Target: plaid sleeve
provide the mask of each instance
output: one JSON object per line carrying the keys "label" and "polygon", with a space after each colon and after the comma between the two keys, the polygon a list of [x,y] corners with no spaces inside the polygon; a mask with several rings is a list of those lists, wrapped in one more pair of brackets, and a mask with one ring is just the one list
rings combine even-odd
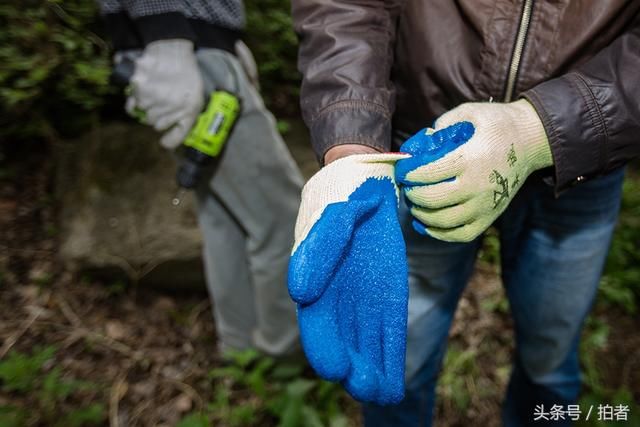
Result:
{"label": "plaid sleeve", "polygon": [[233,53],[235,42],[240,36],[245,20],[242,0],[111,0],[97,0],[103,15],[115,49],[118,50],[144,47],[153,41],[179,38],[193,41],[196,46],[220,48]]}
{"label": "plaid sleeve", "polygon": [[110,14],[114,14],[124,12],[124,9],[122,5],[119,0],[99,0],[97,2],[100,8],[101,13],[104,15]]}
{"label": "plaid sleeve", "polygon": [[244,24],[244,12],[241,0],[197,0],[185,1],[163,0],[123,0],[124,7],[131,18],[136,19],[146,17],[178,13],[187,18],[199,20],[226,28],[231,29],[238,30],[242,28]]}

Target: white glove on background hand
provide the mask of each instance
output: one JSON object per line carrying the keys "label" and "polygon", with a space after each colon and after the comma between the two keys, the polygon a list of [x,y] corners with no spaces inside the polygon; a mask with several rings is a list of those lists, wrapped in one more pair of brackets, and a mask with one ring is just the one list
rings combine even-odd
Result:
{"label": "white glove on background hand", "polygon": [[552,153],[543,125],[534,108],[524,99],[506,104],[488,103],[466,103],[442,115],[435,123],[434,128],[416,135],[402,145],[401,151],[412,154],[412,158],[399,161],[396,166],[396,180],[405,185],[404,191],[412,205],[411,213],[421,224],[413,224],[416,230],[441,240],[456,242],[467,242],[473,240],[488,228],[505,209],[531,173],[536,170],[553,165]]}
{"label": "white glove on background hand", "polygon": [[161,138],[160,143],[168,149],[174,149],[180,145],[192,128],[204,105],[204,85],[195,54],[193,42],[183,39],[153,41],[144,50],[143,55],[136,60],[135,71],[131,81],[132,94],[127,100],[126,109],[131,115],[137,107],[146,113],[146,122],[160,132],[168,130]]}
{"label": "white glove on background hand", "polygon": [[235,45],[235,52],[236,56],[247,76],[252,85],[259,91],[260,87],[259,79],[258,68],[252,53],[248,46],[241,40],[238,40]]}

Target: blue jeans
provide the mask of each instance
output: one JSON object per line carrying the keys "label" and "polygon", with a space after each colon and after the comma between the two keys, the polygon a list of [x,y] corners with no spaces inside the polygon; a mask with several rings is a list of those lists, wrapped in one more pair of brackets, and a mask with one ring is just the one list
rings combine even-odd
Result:
{"label": "blue jeans", "polygon": [[[503,424],[509,427],[533,425],[537,427],[544,424],[533,421],[534,407],[543,403],[548,410],[553,404],[565,405],[575,403],[580,390],[578,348],[581,330],[594,299],[618,215],[624,171],[620,169],[606,176],[588,181],[570,189],[555,198],[553,188],[536,176],[530,177],[496,224],[500,234],[503,281],[514,319],[516,343],[513,369],[503,409]],[[447,243],[419,235],[412,229],[410,213],[403,207],[401,213],[409,260],[410,288],[406,383],[406,397],[399,405],[385,407],[364,405],[365,426],[431,426],[434,409],[436,381],[446,349],[448,333],[457,304],[472,272],[481,239],[468,243]]]}

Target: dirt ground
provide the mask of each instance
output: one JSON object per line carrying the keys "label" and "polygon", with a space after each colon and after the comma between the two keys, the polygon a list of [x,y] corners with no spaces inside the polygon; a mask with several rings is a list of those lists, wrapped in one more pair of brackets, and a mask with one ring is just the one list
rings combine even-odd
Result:
{"label": "dirt ground", "polygon": [[[90,381],[94,386],[66,398],[61,404],[71,407],[98,401],[105,407],[104,424],[114,426],[172,426],[188,413],[205,407],[212,398],[214,385],[207,373],[224,363],[216,353],[214,322],[205,292],[184,294],[96,281],[65,269],[56,258],[56,207],[51,195],[51,163],[46,147],[39,155],[23,157],[25,152],[39,152],[25,147],[5,156],[16,166],[0,185],[0,361],[13,351],[29,353],[39,347],[54,345],[56,350],[52,365],[61,368],[64,376]],[[512,341],[511,321],[503,302],[501,285],[494,268],[484,265],[479,269],[461,302],[451,336],[451,352],[441,384],[436,426],[498,426],[500,402],[508,379]],[[612,312],[610,316],[613,327],[608,345],[596,354],[608,386],[617,387],[623,383],[630,385],[640,402],[640,337],[637,332],[640,322],[632,317]],[[37,409],[36,396],[11,393],[0,390],[0,404]],[[359,416],[356,404],[347,400],[342,407],[355,425]],[[263,416],[260,425],[275,425],[273,417]]]}

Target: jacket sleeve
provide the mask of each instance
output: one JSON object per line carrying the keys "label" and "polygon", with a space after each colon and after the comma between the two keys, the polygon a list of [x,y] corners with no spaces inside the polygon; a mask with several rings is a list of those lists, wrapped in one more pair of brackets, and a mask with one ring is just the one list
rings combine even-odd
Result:
{"label": "jacket sleeve", "polygon": [[399,13],[401,0],[292,0],[294,25],[300,41],[298,66],[303,75],[301,94],[301,106],[304,119],[310,130],[313,148],[321,163],[327,150],[334,146],[344,144],[361,144],[383,151],[389,151],[391,144],[391,118],[394,108],[394,92],[390,79],[396,23]]}
{"label": "jacket sleeve", "polygon": [[116,50],[132,48],[139,48],[157,40],[179,38],[196,41],[196,36],[182,10],[183,2],[177,1],[151,0],[99,0],[102,14]]}
{"label": "jacket sleeve", "polygon": [[640,15],[630,26],[628,30],[590,60],[569,73],[538,85],[523,94],[535,107],[542,121],[549,139],[554,160],[556,194],[584,180],[601,175],[621,166],[640,154]]}

